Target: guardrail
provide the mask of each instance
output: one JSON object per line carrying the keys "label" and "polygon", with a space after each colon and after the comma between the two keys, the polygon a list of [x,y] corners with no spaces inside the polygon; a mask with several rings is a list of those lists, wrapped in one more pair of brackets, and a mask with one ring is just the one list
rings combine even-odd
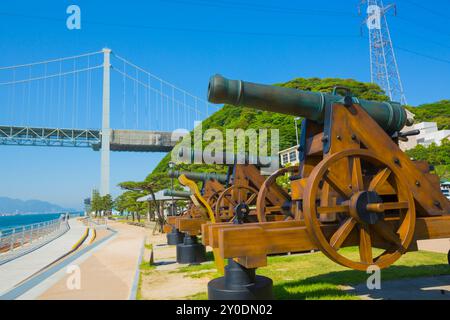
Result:
{"label": "guardrail", "polygon": [[70,229],[68,222],[69,218],[69,214],[67,214],[57,219],[39,223],[21,226],[15,228],[5,229],[0,231],[0,265],[10,261],[30,252],[35,250],[62,235]]}
{"label": "guardrail", "polygon": [[85,225],[90,228],[97,229],[108,229],[108,221],[107,217],[91,218],[93,217],[86,217],[82,220],[84,224]]}

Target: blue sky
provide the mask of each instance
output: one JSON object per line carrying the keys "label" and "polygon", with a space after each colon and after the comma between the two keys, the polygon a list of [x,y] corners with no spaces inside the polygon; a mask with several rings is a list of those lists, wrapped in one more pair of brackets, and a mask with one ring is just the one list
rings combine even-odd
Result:
{"label": "blue sky", "polygon": [[[358,1],[319,1],[191,0],[160,1],[156,0],[102,1],[3,1],[0,7],[0,67],[61,57],[99,50],[105,46],[149,71],[197,96],[205,97],[208,79],[215,72],[229,77],[265,83],[283,82],[296,77],[330,77],[353,78],[364,81],[370,81],[368,40],[360,35],[362,20],[358,15]],[[408,103],[415,105],[450,98],[450,4],[448,0],[436,0],[432,3],[416,0],[397,0],[397,17],[389,17],[389,22]],[[2,179],[0,195],[24,199],[46,200],[66,206],[80,208],[82,201],[99,182],[100,154],[89,149],[21,147],[0,147],[0,164]],[[164,154],[136,153],[111,153],[111,186],[121,181],[144,179]],[[67,30],[66,25],[66,8],[72,3],[81,6],[82,30]],[[113,188],[113,195],[118,195],[119,189]]]}

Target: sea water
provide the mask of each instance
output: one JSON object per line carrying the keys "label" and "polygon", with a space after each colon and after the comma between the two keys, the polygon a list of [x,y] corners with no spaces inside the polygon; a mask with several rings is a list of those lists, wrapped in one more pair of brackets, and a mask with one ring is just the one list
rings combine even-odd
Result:
{"label": "sea water", "polygon": [[[44,222],[56,219],[60,217],[63,212],[59,213],[51,213],[29,214],[20,214],[8,215],[0,216],[0,230],[15,228],[22,226],[27,225]],[[78,216],[81,214],[79,213],[71,213],[70,216]]]}

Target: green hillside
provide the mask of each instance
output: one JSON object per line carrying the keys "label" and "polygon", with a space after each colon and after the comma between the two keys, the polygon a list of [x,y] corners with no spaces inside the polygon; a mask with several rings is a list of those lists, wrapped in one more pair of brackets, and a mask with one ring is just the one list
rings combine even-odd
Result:
{"label": "green hillside", "polygon": [[[227,129],[241,128],[245,130],[262,128],[271,129],[278,129],[280,138],[280,150],[296,145],[294,117],[292,116],[229,105],[224,105],[221,109],[202,122],[202,131],[212,128],[220,129],[223,133]],[[288,82],[275,85],[280,86],[305,90],[325,92],[331,92],[334,86],[344,86],[349,88],[355,96],[364,99],[383,101],[388,100],[388,98],[377,84],[365,83],[350,79],[345,79],[327,78],[323,79],[315,78],[298,78]],[[161,161],[146,179],[148,181],[158,180],[166,187],[170,186],[170,181],[167,177],[168,164],[170,160],[170,152]],[[180,165],[178,169],[185,170],[208,171],[225,172],[226,168],[222,166],[200,165]]]}
{"label": "green hillside", "polygon": [[[294,121],[295,117],[276,113],[260,111],[254,109],[237,107],[230,105],[224,105],[221,109],[203,121],[202,127],[203,131],[207,129],[214,128],[221,130],[223,132],[227,129],[241,128],[243,129],[274,128],[279,129],[280,139],[280,149],[287,148],[296,144]],[[280,86],[312,91],[329,92],[336,86],[344,86],[349,88],[355,96],[364,99],[383,101],[389,100],[382,90],[377,84],[360,82],[352,79],[347,79],[327,78],[323,79],[315,78],[298,78],[288,82],[275,85]],[[450,128],[450,100],[443,100],[435,103],[425,104],[418,107],[408,107],[416,116],[416,122],[427,121],[432,121],[437,122],[440,129]],[[170,153],[168,153],[147,177],[145,181],[158,181],[159,187],[170,187],[170,181],[167,177],[168,164],[170,160]],[[222,166],[202,165],[181,165],[177,168],[184,170],[207,171],[225,172],[226,169]],[[421,150],[422,155],[426,151]]]}
{"label": "green hillside", "polygon": [[450,129],[450,100],[442,100],[434,103],[424,104],[417,107],[408,107],[408,109],[415,114],[415,120],[417,123],[422,122],[436,122],[439,130]]}

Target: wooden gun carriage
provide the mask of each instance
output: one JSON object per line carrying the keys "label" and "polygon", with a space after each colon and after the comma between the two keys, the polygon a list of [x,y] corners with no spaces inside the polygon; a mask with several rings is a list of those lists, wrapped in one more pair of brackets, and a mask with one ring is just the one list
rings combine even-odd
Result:
{"label": "wooden gun carriage", "polygon": [[[191,196],[194,206],[191,208],[203,213],[196,216],[189,214],[174,219],[176,228],[183,232],[187,232],[191,235],[197,235],[201,234],[201,225],[211,220],[208,214],[208,209],[214,213],[214,222],[232,222],[237,219],[241,223],[258,222],[257,210],[257,198],[259,191],[266,184],[266,176],[263,175],[260,170],[261,165],[248,163],[251,161],[246,161],[247,163],[240,164],[235,163],[228,166],[228,174],[221,176],[220,183],[226,183],[223,185],[213,183],[215,180],[211,178],[205,182],[201,192],[191,191]],[[268,221],[283,220],[288,216],[293,216],[291,209],[290,195],[278,185],[275,184],[270,186],[271,192],[264,197],[263,203],[264,213]],[[202,173],[195,173],[179,172],[176,171],[171,175],[179,178],[184,173],[186,178],[197,181],[197,175],[202,176],[206,174]],[[277,172],[277,176],[287,171],[283,169]],[[204,208],[206,203],[211,208]],[[214,172],[213,176],[218,176]]]}
{"label": "wooden gun carriage", "polygon": [[[245,273],[267,264],[267,255],[319,249],[332,260],[344,266],[358,270],[364,270],[373,265],[383,268],[388,267],[408,251],[417,249],[416,240],[450,237],[450,202],[440,191],[439,178],[431,172],[427,162],[411,160],[398,146],[398,141],[418,132],[401,132],[406,124],[412,125],[403,107],[396,103],[359,100],[344,88],[337,88],[330,94],[319,93],[231,80],[217,75],[211,78],[208,91],[209,102],[232,104],[304,117],[299,147],[300,163],[295,174],[291,178],[291,195],[295,210],[295,217],[287,221],[277,221],[269,222],[262,204],[270,192],[265,189],[259,191],[257,212],[258,222],[245,224],[216,223],[202,225],[203,243],[217,250],[222,258],[230,258],[234,269],[237,263]],[[249,284],[231,294],[227,279],[218,278],[209,283],[208,292],[210,298],[263,298],[268,296],[249,289]],[[345,256],[339,249],[348,246],[358,246],[360,255],[358,259]],[[252,285],[258,286],[253,270],[247,278],[252,280]],[[383,251],[374,257],[373,248],[379,248]],[[344,95],[336,94],[339,89],[346,91]]]}
{"label": "wooden gun carriage", "polygon": [[[227,175],[214,173],[190,172],[173,170],[175,171],[169,171],[169,176],[172,178],[178,178],[182,175],[188,179],[193,181],[202,183],[200,194],[210,206],[214,207],[219,194],[226,188],[228,179]],[[193,195],[192,189],[190,192],[184,192],[183,196],[193,201],[187,210],[180,216],[171,217],[169,224],[181,232],[187,233],[191,236],[196,236],[200,234],[201,230],[201,225],[209,221],[208,213],[204,210]],[[174,195],[182,195],[179,191],[170,191],[165,195],[169,196]]]}

